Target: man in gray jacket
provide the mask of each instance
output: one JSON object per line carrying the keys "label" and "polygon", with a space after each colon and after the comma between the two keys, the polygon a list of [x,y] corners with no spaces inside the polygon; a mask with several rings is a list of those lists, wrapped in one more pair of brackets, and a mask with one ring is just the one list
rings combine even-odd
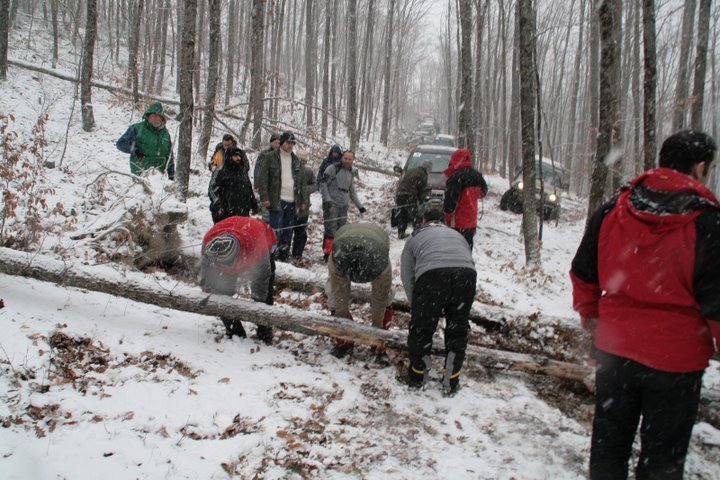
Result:
{"label": "man in gray jacket", "polygon": [[468,317],[476,290],[476,273],[470,247],[461,234],[443,224],[444,216],[441,209],[427,209],[423,215],[423,224],[406,243],[401,256],[401,279],[408,299],[411,304],[411,319],[409,328],[408,343],[410,362],[407,381],[411,388],[421,388],[425,382],[431,365],[430,356],[433,336],[441,316],[446,317],[445,340],[446,357],[443,372],[443,393],[448,396],[454,395],[459,387],[459,379],[467,345],[469,329]]}
{"label": "man in gray jacket", "polygon": [[335,232],[341,227],[347,223],[348,206],[351,199],[362,215],[366,210],[358,198],[354,188],[354,173],[352,167],[355,155],[353,151],[348,150],[343,153],[340,164],[329,166],[325,171],[319,186],[323,201],[324,227],[324,237],[323,246],[324,260],[327,261],[329,255],[332,251]]}

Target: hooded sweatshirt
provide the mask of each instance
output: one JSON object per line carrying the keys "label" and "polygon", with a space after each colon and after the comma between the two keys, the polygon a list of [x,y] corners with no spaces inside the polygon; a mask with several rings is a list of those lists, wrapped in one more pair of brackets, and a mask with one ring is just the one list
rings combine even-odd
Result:
{"label": "hooded sweatshirt", "polygon": [[149,106],[143,115],[143,120],[130,126],[115,144],[119,151],[130,154],[130,169],[132,174],[139,175],[151,168],[155,168],[161,172],[167,171],[169,178],[174,178],[174,161],[172,155],[172,147],[170,135],[164,123],[159,127],[155,127],[149,122],[148,117],[151,113],[155,113],[166,119],[161,103],[157,102]]}
{"label": "hooded sweatshirt", "polygon": [[[331,165],[340,163],[342,153],[342,149],[339,145],[335,144],[330,149],[327,157],[322,161],[318,171],[317,178],[317,183],[319,184],[322,182],[326,168]],[[338,157],[333,157],[334,152]]]}
{"label": "hooded sweatshirt", "polygon": [[488,190],[487,184],[481,173],[472,167],[471,154],[469,149],[457,149],[452,155],[449,166],[443,171],[447,179],[444,203],[445,221],[446,225],[458,229],[473,229],[477,227],[478,199],[484,198]]}
{"label": "hooded sweatshirt", "polygon": [[619,195],[594,214],[572,263],[573,306],[584,318],[598,318],[595,334],[595,346],[603,351],[636,361],[651,368],[672,372],[700,371],[706,367],[713,352],[712,336],[720,340],[720,205],[712,192],[689,176],[671,169],[659,168],[644,173],[632,181]]}
{"label": "hooded sweatshirt", "polygon": [[[258,206],[248,174],[248,159],[244,152],[238,147],[230,147],[226,153],[226,158],[223,167],[214,171],[210,183],[208,193],[211,202],[210,209],[216,212],[222,211],[221,219],[236,215],[247,216],[252,212],[257,212]],[[232,160],[232,155],[237,153],[241,155],[242,160],[239,164]]]}

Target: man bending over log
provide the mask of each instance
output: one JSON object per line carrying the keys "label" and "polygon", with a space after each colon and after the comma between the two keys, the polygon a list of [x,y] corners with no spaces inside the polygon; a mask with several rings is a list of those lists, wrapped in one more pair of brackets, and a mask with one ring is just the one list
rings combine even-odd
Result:
{"label": "man bending over log", "polygon": [[[234,216],[218,222],[207,232],[203,240],[201,271],[201,285],[206,291],[216,294],[233,296],[236,292],[237,281],[241,277],[250,282],[252,300],[273,305],[273,291],[275,266],[272,254],[277,242],[274,232],[266,223],[254,218]],[[236,335],[242,338],[247,336],[240,319],[220,317],[226,328],[228,338]],[[257,325],[257,339],[268,345],[272,343],[272,327]]]}
{"label": "man bending over log", "polygon": [[[352,319],[349,309],[351,282],[362,283],[371,282],[372,290],[371,298],[372,326],[388,330],[395,311],[389,306],[392,300],[392,275],[389,257],[389,238],[387,233],[377,225],[367,223],[345,224],[336,232],[328,263],[328,303],[334,316]],[[342,358],[353,352],[354,343],[337,339],[336,345],[331,353],[338,358]],[[383,348],[375,348],[376,363],[388,365],[389,361]]]}

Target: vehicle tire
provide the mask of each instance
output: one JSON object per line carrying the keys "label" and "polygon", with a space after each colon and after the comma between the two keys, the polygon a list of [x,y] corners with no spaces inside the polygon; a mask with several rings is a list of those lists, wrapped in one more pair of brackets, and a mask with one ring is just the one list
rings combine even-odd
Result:
{"label": "vehicle tire", "polygon": [[509,198],[511,194],[512,190],[507,190],[502,196],[500,202],[500,209],[504,211],[507,211],[509,207]]}
{"label": "vehicle tire", "polygon": [[522,193],[514,189],[510,189],[507,193],[508,193],[508,209],[515,214],[519,214],[523,213],[523,206]]}

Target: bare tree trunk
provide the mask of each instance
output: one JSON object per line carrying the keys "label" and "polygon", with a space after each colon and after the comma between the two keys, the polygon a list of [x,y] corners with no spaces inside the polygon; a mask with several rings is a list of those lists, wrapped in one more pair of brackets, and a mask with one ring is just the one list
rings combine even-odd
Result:
{"label": "bare tree trunk", "polygon": [[10,0],[0,0],[0,80],[7,80],[8,61],[9,39],[10,19],[9,14]]}
{"label": "bare tree trunk", "polygon": [[159,54],[159,67],[154,90],[158,95],[162,95],[165,75],[166,62],[168,21],[171,9],[170,0],[164,0],[161,12],[160,13],[162,20],[160,25],[161,33],[161,42]]}
{"label": "bare tree trunk", "polygon": [[458,142],[461,147],[468,148],[475,154],[474,147],[473,111],[473,92],[472,51],[471,47],[472,41],[472,7],[471,0],[458,0],[458,11],[460,30],[460,41],[459,45],[460,57],[460,66],[459,70],[460,78],[460,93],[458,119],[458,127],[459,133]]}
{"label": "bare tree trunk", "polygon": [[[51,0],[51,15],[53,38],[52,63],[52,68],[57,68],[59,43],[58,18],[58,0]],[[112,51],[112,44],[111,49]]]}
{"label": "bare tree trunk", "polygon": [[[489,117],[491,108],[487,104],[483,110],[482,79],[483,79],[482,52],[485,18],[488,2],[481,0],[475,0],[476,17],[475,36],[475,62],[474,97],[473,101],[474,125],[475,127],[472,133],[473,143],[475,146],[475,152],[476,166],[479,170],[488,160],[482,149],[486,147],[484,135],[484,123],[483,112],[484,110]],[[486,82],[490,82],[489,77],[486,77]],[[500,42],[495,42],[496,48]],[[488,64],[491,60],[488,56]]]}
{"label": "bare tree trunk", "polygon": [[80,91],[82,120],[83,130],[89,132],[94,128],[95,124],[92,101],[92,89],[91,85],[93,70],[94,51],[97,34],[97,0],[87,0],[86,7],[86,16],[85,35],[82,58]]}
{"label": "bare tree trunk", "polygon": [[511,77],[511,103],[509,124],[508,131],[509,138],[508,139],[509,173],[508,180],[511,185],[517,172],[517,168],[521,166],[522,150],[517,148],[522,145],[522,129],[520,116],[521,102],[520,69],[520,61],[519,56],[520,42],[519,15],[516,14],[514,24]]}
{"label": "bare tree trunk", "polygon": [[356,71],[357,67],[357,0],[348,0],[348,10],[347,19],[348,23],[347,64],[347,86],[348,90],[347,113],[347,118],[348,136],[350,139],[350,146],[351,150],[356,151],[358,142],[357,131],[357,75]]}
{"label": "bare tree trunk", "polygon": [[233,92],[234,84],[235,55],[237,48],[237,44],[235,39],[235,35],[237,27],[237,5],[236,0],[229,0],[228,5],[227,46],[226,64],[225,101],[225,105],[230,105],[230,98]]}
{"label": "bare tree trunk", "polygon": [[143,8],[144,10],[144,0],[135,0],[131,6],[132,18],[130,37],[130,41],[128,45],[128,75],[126,83],[127,87],[132,88],[133,92],[133,104],[137,107],[139,103],[138,55],[140,40],[140,30]]}
{"label": "bare tree trunk", "polygon": [[261,144],[262,129],[264,108],[265,82],[265,74],[263,65],[264,51],[263,33],[265,28],[265,0],[253,0],[252,12],[251,55],[251,81],[249,102],[250,104],[250,113],[249,117],[253,124],[253,133],[251,142],[253,149],[259,149]]}
{"label": "bare tree trunk", "polygon": [[696,50],[693,85],[693,101],[691,111],[691,120],[690,124],[693,129],[703,130],[703,121],[702,117],[704,104],[704,95],[708,45],[709,33],[709,22],[711,14],[711,0],[700,0],[698,15],[698,38]]}
{"label": "bare tree trunk", "polygon": [[182,46],[179,84],[180,88],[180,120],[176,174],[176,179],[181,200],[186,201],[189,185],[189,180],[192,152],[192,135],[194,108],[193,75],[195,67],[195,56],[197,0],[183,0],[183,11]]}
{"label": "bare tree trunk", "polygon": [[644,102],[643,115],[644,159],[643,166],[646,171],[654,167],[656,150],[656,90],[657,78],[656,55],[655,10],[654,0],[643,0],[643,43],[644,65],[644,85],[643,92]]}
{"label": "bare tree trunk", "polygon": [[390,113],[391,70],[393,49],[393,35],[394,27],[393,23],[395,6],[395,0],[389,0],[388,6],[387,25],[387,40],[385,54],[384,76],[383,97],[383,104],[381,130],[381,142],[384,146],[388,145]]}
{"label": "bare tree trunk", "polygon": [[324,61],[323,62],[322,93],[321,133],[324,138],[327,134],[329,100],[329,93],[330,55],[330,39],[331,23],[332,19],[330,15],[331,11],[330,5],[335,2],[332,0],[327,0],[325,7],[325,22],[324,31],[323,54]]}
{"label": "bare tree trunk", "polygon": [[336,95],[337,87],[337,73],[338,69],[337,60],[337,22],[338,1],[333,1],[331,28],[331,68],[330,91],[330,100],[333,120],[332,123],[332,136],[335,137],[337,132],[337,120],[336,122],[338,104]]}
{"label": "bare tree trunk", "polygon": [[578,103],[579,99],[578,97],[580,82],[581,61],[584,44],[585,10],[586,4],[585,0],[580,1],[580,10],[579,37],[576,49],[570,98],[571,106],[568,124],[570,132],[569,141],[569,145],[566,151],[570,153],[566,157],[565,167],[569,169],[570,172],[574,172],[577,168],[578,164],[578,150],[576,147],[576,142],[578,129],[576,125]]}
{"label": "bare tree trunk", "polygon": [[209,0],[208,18],[209,22],[209,40],[208,75],[206,84],[205,99],[205,112],[200,136],[197,147],[197,155],[201,158],[205,158],[207,154],[208,146],[212,132],[219,75],[219,61],[221,34],[221,20],[222,0]]}
{"label": "bare tree trunk", "polygon": [[523,170],[523,180],[525,187],[523,191],[523,215],[522,226],[525,249],[526,265],[532,268],[540,266],[541,262],[536,200],[535,144],[536,134],[535,128],[536,102],[536,76],[534,59],[535,45],[535,14],[532,0],[518,0],[517,4],[519,47],[518,57],[520,81],[520,106]]}
{"label": "bare tree trunk", "polygon": [[596,153],[593,167],[589,200],[587,222],[603,203],[608,173],[608,166],[606,162],[617,139],[618,97],[619,79],[619,52],[617,32],[617,22],[620,22],[620,12],[614,0],[600,1],[598,8],[598,14],[600,34],[601,58],[599,98],[599,123]]}
{"label": "bare tree trunk", "polygon": [[697,0],[685,0],[682,22],[681,39],[680,51],[678,57],[679,61],[676,87],[675,92],[675,104],[673,118],[673,131],[681,130],[685,124],[688,101],[688,80],[689,66],[692,56],[692,49],[693,29],[695,12],[697,4]]}
{"label": "bare tree trunk", "polygon": [[313,112],[315,73],[317,57],[315,52],[317,44],[314,30],[315,28],[313,16],[313,0],[306,0],[305,8],[306,18],[305,33],[306,31],[305,46],[305,84],[306,122],[307,129],[313,126]]}
{"label": "bare tree trunk", "polygon": [[368,64],[373,48],[373,43],[372,39],[374,34],[375,0],[369,0],[367,15],[367,25],[362,49],[361,76],[360,97],[362,100],[360,103],[360,110],[357,123],[357,133],[358,139],[361,135],[363,130],[364,120],[364,116],[367,111],[367,101],[370,96],[368,92]]}

